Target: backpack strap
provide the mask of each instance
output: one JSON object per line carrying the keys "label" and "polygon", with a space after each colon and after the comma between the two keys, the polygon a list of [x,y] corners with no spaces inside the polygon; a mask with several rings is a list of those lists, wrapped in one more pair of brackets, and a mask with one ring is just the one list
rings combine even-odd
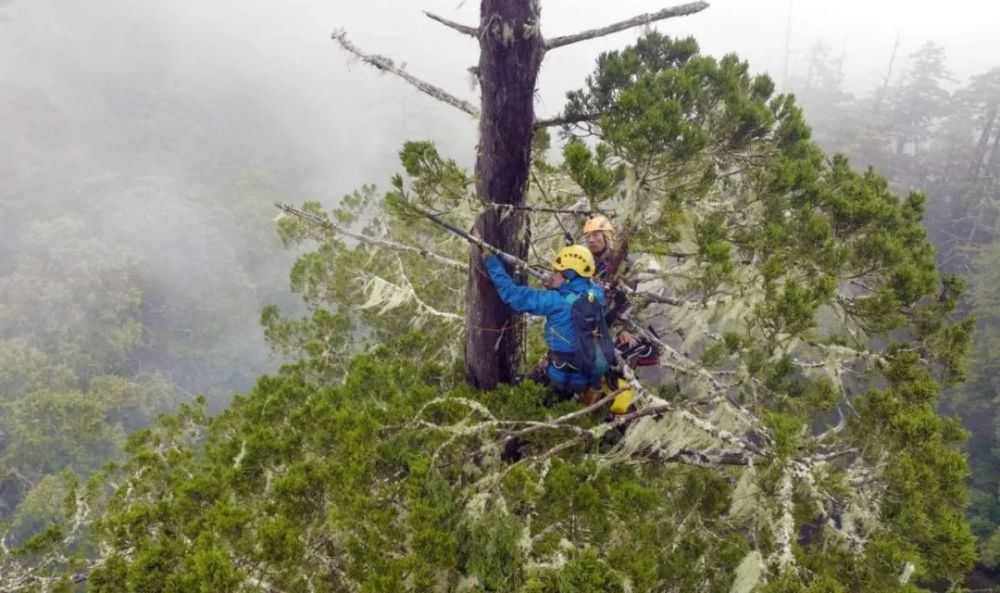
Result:
{"label": "backpack strap", "polygon": [[[565,300],[572,306],[582,295],[582,293],[569,293],[564,296]],[[587,298],[589,302],[594,302],[597,300],[593,288],[588,288],[586,292]]]}

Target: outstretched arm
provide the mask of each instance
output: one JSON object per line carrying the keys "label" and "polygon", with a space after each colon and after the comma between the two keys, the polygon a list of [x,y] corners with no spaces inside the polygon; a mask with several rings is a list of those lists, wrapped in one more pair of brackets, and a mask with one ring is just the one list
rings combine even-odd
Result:
{"label": "outstretched arm", "polygon": [[516,311],[545,316],[554,313],[567,305],[565,299],[554,291],[536,289],[526,286],[515,284],[498,257],[490,254],[484,261],[487,270],[497,290],[501,300]]}

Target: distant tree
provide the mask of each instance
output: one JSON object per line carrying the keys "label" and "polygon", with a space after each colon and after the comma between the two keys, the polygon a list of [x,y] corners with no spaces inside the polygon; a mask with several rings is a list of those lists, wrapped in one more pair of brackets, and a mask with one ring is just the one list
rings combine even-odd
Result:
{"label": "distant tree", "polygon": [[980,560],[990,568],[997,568],[1000,564],[1000,479],[997,442],[1000,438],[1000,418],[996,412],[1000,397],[1000,362],[996,356],[1000,343],[1000,245],[995,240],[990,244],[967,247],[973,273],[969,274],[970,291],[967,305],[976,319],[976,332],[969,368],[969,379],[956,390],[948,403],[950,408],[963,418],[963,423],[971,434],[968,446],[971,467],[970,484],[973,502],[970,506],[970,522],[979,540]]}
{"label": "distant tree", "polygon": [[69,365],[84,386],[94,373],[114,373],[122,370],[129,357],[142,343],[142,330],[138,315],[142,294],[137,283],[137,263],[122,247],[92,235],[81,220],[66,217],[34,224],[24,238],[20,255],[10,273],[0,278],[0,336],[21,338],[48,355],[55,363]]}
{"label": "distant tree", "polygon": [[[63,192],[45,183],[49,176],[42,173],[50,166],[62,170],[71,169],[69,157],[65,148],[72,138],[69,121],[54,107],[43,90],[28,88],[10,81],[0,81],[0,134],[6,139],[0,146],[0,179],[4,180],[0,193],[0,214],[4,222],[4,231],[0,236],[0,274],[7,273],[14,258],[15,248],[38,214],[55,218],[67,212],[57,207],[66,200]],[[25,208],[29,200],[24,197],[33,183],[45,188],[31,194],[31,208]]]}
{"label": "distant tree", "polygon": [[956,101],[960,107],[968,111],[973,118],[976,134],[976,143],[969,170],[970,181],[975,182],[985,176],[992,175],[1000,164],[1000,115],[1000,68],[995,68],[984,74],[973,77],[968,87],[956,93]]}
{"label": "distant tree", "polygon": [[848,112],[853,106],[853,98],[851,94],[843,90],[843,56],[837,58],[832,55],[829,46],[822,41],[817,41],[807,54],[804,72],[791,78],[788,89],[794,93],[798,102],[815,133],[815,141],[826,150],[832,152],[843,152],[850,138],[858,133],[856,122],[852,117],[846,117]]}
{"label": "distant tree", "polygon": [[136,373],[131,362],[142,344],[141,297],[135,261],[120,245],[91,235],[81,221],[66,217],[33,224],[23,238],[21,255],[13,259],[10,273],[0,276],[0,521],[17,520],[20,504],[46,477],[68,470],[87,475],[121,453],[126,433],[149,423],[156,412],[170,409],[176,400],[172,389],[154,372]]}
{"label": "distant tree", "polygon": [[[997,415],[996,355],[997,313],[994,291],[998,258],[995,242],[997,235],[996,175],[990,173],[1000,125],[997,109],[998,70],[973,77],[966,86],[955,91],[945,103],[937,103],[943,110],[927,120],[929,135],[918,151],[908,149],[897,155],[897,145],[889,138],[898,137],[896,103],[904,89],[890,86],[894,57],[890,62],[884,85],[862,99],[824,113],[806,109],[806,116],[817,129],[817,135],[828,146],[844,152],[855,161],[870,164],[887,173],[893,188],[922,188],[928,195],[925,222],[936,251],[937,262],[942,271],[961,274],[973,288],[958,310],[977,319],[968,380],[949,389],[941,409],[960,418],[971,436],[966,444],[971,468],[969,480],[972,500],[968,510],[972,528],[978,539],[980,561],[989,568],[998,567],[1000,536],[996,533],[1000,522],[1000,476],[996,471]],[[933,56],[924,56],[924,69],[939,73],[924,80],[925,88],[939,87],[929,95],[944,98],[939,81],[947,80]],[[851,136],[842,143],[831,143],[829,137],[847,131]],[[915,72],[906,75],[912,87],[917,87]]]}
{"label": "distant tree", "polygon": [[106,234],[131,247],[136,267],[135,281],[144,296],[136,317],[142,328],[143,341],[130,358],[130,372],[165,374],[188,399],[198,392],[208,395],[216,410],[226,405],[232,392],[248,388],[261,370],[276,367],[254,321],[264,305],[284,295],[279,287],[295,254],[281,252],[281,240],[272,233],[273,204],[278,195],[274,180],[251,170],[213,191],[195,190],[174,178],[153,177],[131,180],[126,187],[118,187],[122,204],[105,212],[106,205],[96,207],[102,214],[95,232]]}
{"label": "distant tree", "polygon": [[945,65],[945,52],[943,48],[929,41],[909,57],[911,64],[909,68],[904,74],[900,85],[895,89],[890,98],[891,104],[890,123],[893,135],[894,152],[898,155],[908,154],[916,155],[921,151],[932,136],[934,124],[945,115],[948,107],[949,94],[943,85],[953,79]]}
{"label": "distant tree", "polygon": [[930,206],[928,223],[940,252],[939,260],[946,269],[968,273],[973,269],[976,247],[991,243],[995,238],[997,191],[1000,187],[991,171],[997,166],[1000,131],[1000,68],[972,78],[969,85],[955,92],[949,105],[949,112],[937,133],[929,155],[933,160],[928,163],[928,190],[935,197]]}

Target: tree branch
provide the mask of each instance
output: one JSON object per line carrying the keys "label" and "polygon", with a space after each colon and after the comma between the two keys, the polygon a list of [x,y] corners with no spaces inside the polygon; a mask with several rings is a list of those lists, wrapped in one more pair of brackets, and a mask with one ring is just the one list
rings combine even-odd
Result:
{"label": "tree branch", "polygon": [[627,29],[665,19],[693,14],[708,8],[709,3],[700,1],[668,8],[654,13],[644,14],[597,29],[588,30],[575,34],[553,38],[545,42],[545,49],[549,50],[581,41],[596,38]]}
{"label": "tree branch", "polygon": [[401,252],[419,255],[433,262],[460,269],[466,269],[466,264],[437,254],[424,249],[384,239],[377,238],[352,232],[324,218],[288,205],[280,203],[275,203],[276,207],[287,213],[316,225],[359,241],[384,247]]}
{"label": "tree branch", "polygon": [[521,437],[531,432],[544,428],[559,428],[564,424],[574,419],[588,414],[600,408],[611,401],[626,389],[622,388],[607,394],[590,405],[547,422],[535,424],[511,434],[505,440]]}
{"label": "tree branch", "polygon": [[[629,295],[635,297],[648,303],[655,303],[668,305],[678,307],[688,304],[697,304],[693,301],[686,301],[646,291],[632,290],[630,293],[627,289],[626,291]],[[620,285],[621,287],[630,288],[625,285]]]}
{"label": "tree branch", "polygon": [[595,121],[604,114],[599,113],[586,113],[588,114],[564,115],[542,120],[536,120],[533,125],[536,130],[542,128],[567,125],[584,122]]}
{"label": "tree branch", "polygon": [[[462,321],[464,317],[450,312],[437,310],[420,299],[405,276],[403,280],[407,286],[402,286],[377,275],[363,273],[359,273],[359,277],[364,280],[363,291],[369,295],[369,300],[358,308],[363,309],[369,309],[380,307],[380,313],[393,309],[407,301],[411,301],[417,306],[418,312],[423,312],[435,317],[441,318],[450,321]],[[387,290],[394,292],[399,298],[381,299],[378,292]]]}
{"label": "tree branch", "polygon": [[560,208],[533,206],[520,206],[508,204],[496,204],[492,203],[484,204],[485,207],[489,207],[501,211],[523,211],[558,214],[567,214],[591,216],[602,213],[601,211],[588,209],[585,202],[581,201],[567,208]]}
{"label": "tree branch", "polygon": [[427,17],[444,25],[461,33],[475,38],[479,38],[479,28],[460,24],[437,15],[425,10],[424,13]]}
{"label": "tree branch", "polygon": [[426,311],[433,316],[455,321],[460,321],[465,320],[463,316],[450,312],[439,310],[429,305],[419,298],[414,287],[408,277],[401,259],[397,256],[398,271],[405,285],[405,290],[421,309]]}
{"label": "tree branch", "polygon": [[356,56],[364,62],[382,71],[391,73],[401,78],[429,96],[448,104],[474,117],[479,117],[479,110],[470,103],[460,99],[438,87],[417,78],[406,72],[400,67],[395,66],[391,59],[375,54],[366,54],[351,43],[346,37],[346,32],[342,30],[332,34],[331,38],[339,43],[344,50]]}
{"label": "tree branch", "polygon": [[[613,422],[626,422],[637,417],[673,412],[680,418],[716,439],[738,448],[747,455],[765,458],[770,456],[768,452],[764,451],[756,444],[740,438],[734,434],[715,425],[710,421],[700,418],[687,410],[677,410],[675,406],[664,400],[649,393],[639,381],[633,369],[619,356],[617,360],[621,373],[630,386],[647,401],[655,404],[626,415],[617,417]],[[758,427],[758,433],[767,444],[773,440],[762,427]],[[756,420],[754,416],[734,405],[740,412],[751,419]]]}
{"label": "tree branch", "polygon": [[781,513],[778,523],[777,544],[779,548],[778,556],[779,574],[783,574],[787,570],[794,567],[795,562],[792,547],[794,539],[794,518],[793,514],[794,506],[793,496],[794,488],[791,471],[786,469],[779,482],[778,493],[779,505]]}
{"label": "tree branch", "polygon": [[751,457],[742,452],[736,451],[705,452],[686,448],[681,448],[676,454],[660,458],[664,462],[673,462],[702,467],[717,469],[721,466],[751,466],[753,461]]}

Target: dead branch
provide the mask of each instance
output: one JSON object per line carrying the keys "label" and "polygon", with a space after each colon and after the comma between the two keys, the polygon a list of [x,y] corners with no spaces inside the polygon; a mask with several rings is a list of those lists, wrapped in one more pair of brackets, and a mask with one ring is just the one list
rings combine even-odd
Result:
{"label": "dead branch", "polygon": [[684,16],[699,12],[709,7],[708,2],[700,1],[668,8],[654,13],[644,14],[597,29],[593,29],[570,35],[553,38],[545,42],[545,49],[549,50],[578,42],[603,36],[637,26],[644,25],[669,18]]}
{"label": "dead branch", "polygon": [[434,262],[459,269],[466,269],[466,264],[437,254],[424,249],[388,240],[355,233],[324,218],[288,205],[280,203],[275,203],[276,207],[287,213],[327,229],[359,241],[388,248],[397,251],[419,255]]}
{"label": "dead branch", "polygon": [[[668,412],[674,412],[683,420],[716,439],[736,447],[748,456],[770,457],[769,452],[764,451],[757,445],[717,426],[705,419],[699,417],[688,410],[677,410],[675,406],[649,393],[639,381],[633,369],[619,356],[617,361],[623,376],[630,386],[648,402],[657,402],[656,404],[634,412],[635,416],[624,415],[614,420],[623,423],[635,418],[643,416],[656,415]],[[770,443],[774,441],[763,427],[758,427],[758,433],[765,443]],[[746,418],[756,422],[755,416],[738,406],[734,406]]]}
{"label": "dead branch", "polygon": [[[589,209],[584,201],[582,200],[566,208],[559,208],[532,206],[520,206],[508,204],[484,204],[485,207],[493,208],[500,211],[524,211],[557,214],[566,214],[592,216],[598,214],[603,214],[603,212],[595,209]],[[613,214],[608,217],[613,217]]]}
{"label": "dead branch", "polygon": [[674,462],[708,468],[717,469],[721,466],[751,466],[752,459],[743,452],[735,451],[707,452],[685,448],[681,448],[675,454],[659,458],[664,462]]}
{"label": "dead branch", "polygon": [[558,428],[562,425],[574,419],[588,414],[600,408],[613,400],[618,395],[627,389],[622,388],[614,391],[606,395],[588,406],[567,414],[548,422],[534,424],[528,427],[511,434],[506,440],[516,438],[543,428]]}
{"label": "dead branch", "polygon": [[[655,303],[668,305],[678,307],[688,304],[702,304],[691,301],[686,301],[646,291],[631,290],[633,291],[627,293],[648,303]],[[625,284],[620,286],[629,289]]]}
{"label": "dead branch", "polygon": [[674,410],[675,408],[672,404],[666,403],[645,408],[638,410],[616,417],[613,422],[618,425],[627,423],[639,418],[663,414]]}
{"label": "dead branch", "polygon": [[785,470],[779,483],[778,495],[781,514],[778,524],[777,543],[779,548],[778,555],[779,571],[783,573],[790,568],[794,568],[795,561],[792,551],[792,546],[794,539],[794,519],[793,515],[794,505],[793,496],[794,488],[791,470]]}
{"label": "dead branch", "polygon": [[479,110],[470,103],[462,100],[436,86],[421,80],[406,72],[400,67],[395,66],[391,59],[375,54],[364,53],[347,39],[345,31],[341,30],[332,34],[331,38],[339,43],[344,50],[354,55],[363,61],[379,70],[391,73],[401,78],[429,96],[452,106],[474,117],[479,117]]}
{"label": "dead branch", "polygon": [[424,10],[424,14],[429,18],[457,31],[475,38],[479,38],[479,28],[460,24]]}

